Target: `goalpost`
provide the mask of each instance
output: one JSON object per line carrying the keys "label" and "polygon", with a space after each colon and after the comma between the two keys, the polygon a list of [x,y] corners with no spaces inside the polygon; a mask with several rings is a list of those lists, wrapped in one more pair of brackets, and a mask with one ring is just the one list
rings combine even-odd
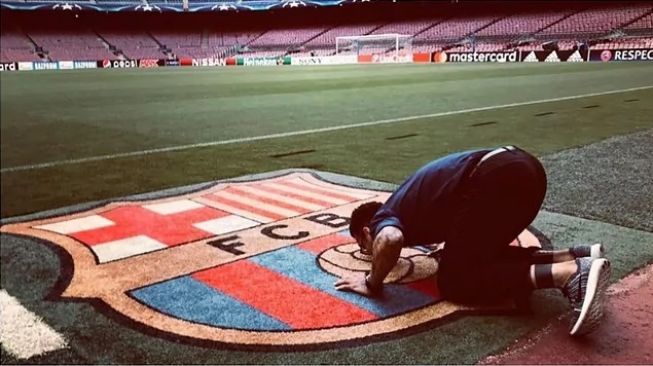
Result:
{"label": "goalpost", "polygon": [[375,60],[374,62],[412,62],[412,36],[399,34],[379,34],[377,35],[349,36],[336,37],[336,55],[371,55]]}

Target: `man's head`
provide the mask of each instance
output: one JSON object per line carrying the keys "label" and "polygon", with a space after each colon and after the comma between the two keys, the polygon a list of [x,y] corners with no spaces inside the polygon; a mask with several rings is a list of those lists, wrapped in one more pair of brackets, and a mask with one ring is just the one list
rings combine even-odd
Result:
{"label": "man's head", "polygon": [[363,254],[372,254],[372,246],[373,240],[369,226],[371,220],[378,210],[383,204],[379,202],[369,202],[361,205],[352,212],[350,226],[350,234],[357,242],[360,247]]}

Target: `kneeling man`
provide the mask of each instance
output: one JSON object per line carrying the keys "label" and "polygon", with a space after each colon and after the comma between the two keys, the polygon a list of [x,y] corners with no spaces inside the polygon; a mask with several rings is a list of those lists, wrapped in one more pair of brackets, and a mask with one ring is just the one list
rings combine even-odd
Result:
{"label": "kneeling man", "polygon": [[568,298],[574,310],[570,327],[570,335],[588,334],[598,326],[603,312],[603,294],[610,276],[610,262],[604,258],[601,244],[575,246],[569,250],[547,251],[536,249],[508,246],[535,218],[544,200],[547,184],[545,172],[541,163],[529,153],[516,147],[508,146],[494,149],[485,149],[456,153],[431,162],[421,168],[399,186],[384,204],[372,202],[361,205],[351,215],[350,233],[364,253],[372,254],[372,269],[364,275],[354,275],[340,279],[335,285],[337,289],[354,292],[367,296],[379,296],[382,292],[384,279],[397,263],[402,247],[445,242],[444,248],[440,255],[437,279],[441,294],[450,301],[474,304],[492,303],[509,297],[521,302],[536,288],[559,288]]}

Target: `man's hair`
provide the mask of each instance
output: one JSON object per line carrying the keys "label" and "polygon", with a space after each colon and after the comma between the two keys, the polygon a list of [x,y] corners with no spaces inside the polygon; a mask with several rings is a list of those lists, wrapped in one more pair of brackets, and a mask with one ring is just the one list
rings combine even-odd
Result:
{"label": "man's hair", "polygon": [[349,226],[350,235],[353,237],[361,233],[363,227],[368,225],[375,214],[382,205],[382,203],[375,201],[362,204],[353,211],[351,215],[350,228]]}

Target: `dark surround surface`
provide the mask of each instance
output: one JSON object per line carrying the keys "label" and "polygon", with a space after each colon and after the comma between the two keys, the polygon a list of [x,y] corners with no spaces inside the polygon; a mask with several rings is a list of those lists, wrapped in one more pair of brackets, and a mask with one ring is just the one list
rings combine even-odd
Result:
{"label": "dark surround surface", "polygon": [[545,156],[543,160],[548,176],[548,192],[544,207],[547,211],[553,211],[633,228],[653,232],[653,178],[653,129],[637,133],[611,138],[602,142]]}

